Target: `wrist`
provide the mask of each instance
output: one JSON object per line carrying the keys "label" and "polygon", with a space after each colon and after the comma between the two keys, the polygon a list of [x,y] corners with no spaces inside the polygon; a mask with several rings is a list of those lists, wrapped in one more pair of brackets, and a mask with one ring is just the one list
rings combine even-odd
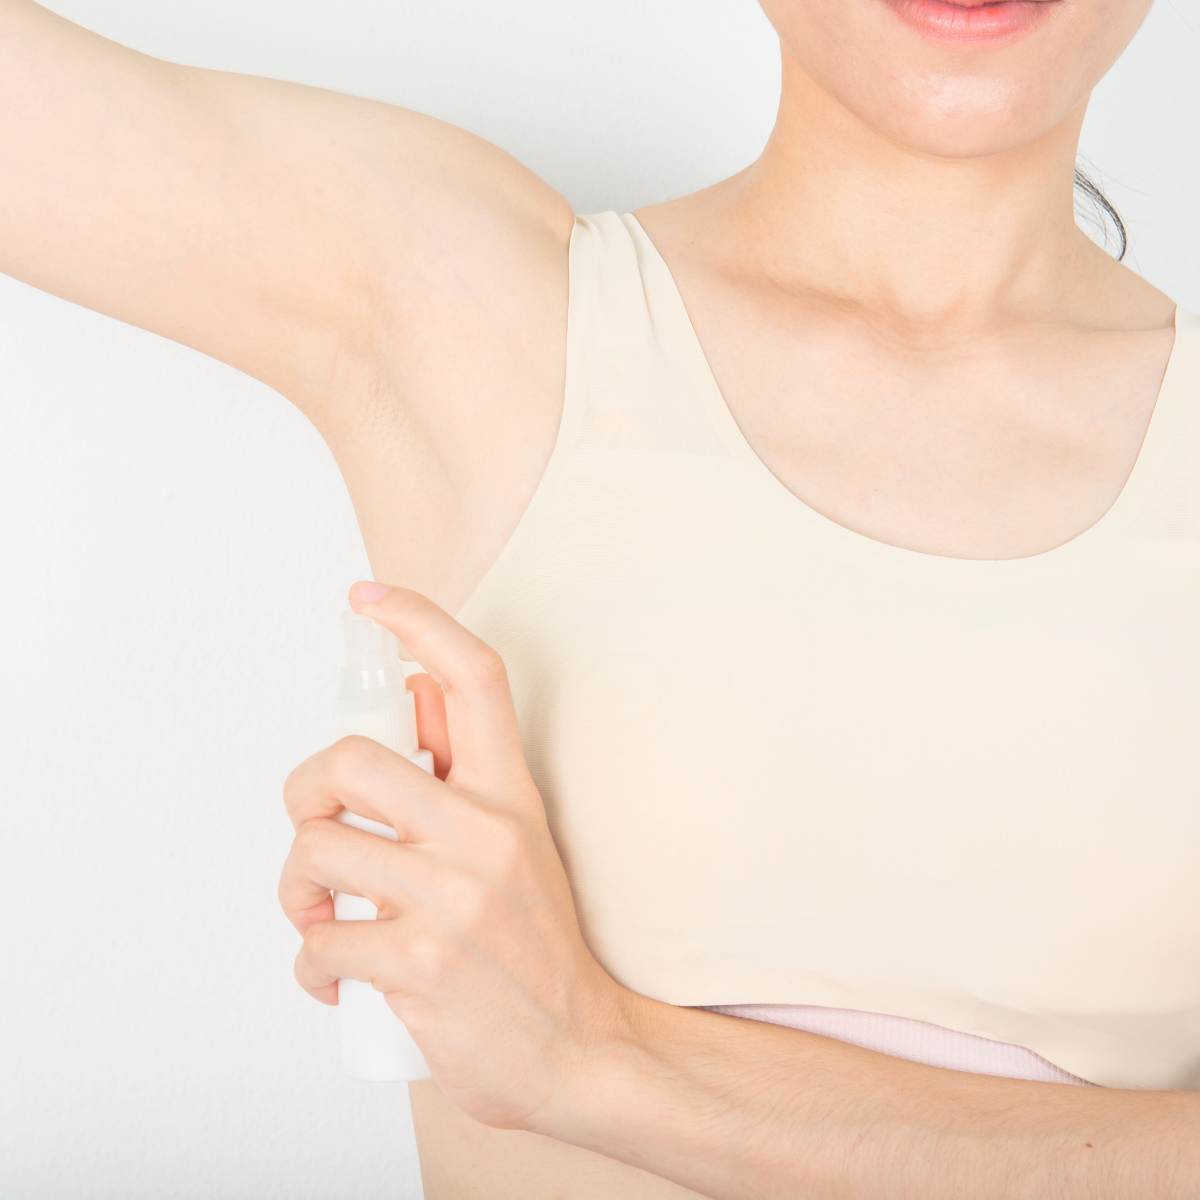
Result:
{"label": "wrist", "polygon": [[598,992],[584,1030],[563,1055],[556,1089],[550,1100],[532,1113],[525,1125],[526,1130],[582,1146],[595,1146],[609,1124],[615,1105],[629,1106],[636,1092],[634,1084],[644,1070],[656,1008],[664,1006],[607,978],[607,983]]}

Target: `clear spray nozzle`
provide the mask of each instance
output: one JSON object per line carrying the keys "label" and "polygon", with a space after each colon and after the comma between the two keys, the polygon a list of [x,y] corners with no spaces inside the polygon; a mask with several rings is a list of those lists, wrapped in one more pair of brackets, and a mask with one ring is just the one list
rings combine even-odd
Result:
{"label": "clear spray nozzle", "polygon": [[350,610],[342,612],[343,648],[342,685],[343,691],[359,691],[395,686],[404,687],[405,673],[402,661],[407,652],[399,641],[390,631],[371,619]]}
{"label": "clear spray nozzle", "polygon": [[342,723],[346,731],[364,733],[401,754],[410,755],[419,749],[418,743],[414,694],[407,689],[406,674],[400,655],[401,645],[390,631],[368,618],[346,609],[341,615],[344,645],[338,699]]}

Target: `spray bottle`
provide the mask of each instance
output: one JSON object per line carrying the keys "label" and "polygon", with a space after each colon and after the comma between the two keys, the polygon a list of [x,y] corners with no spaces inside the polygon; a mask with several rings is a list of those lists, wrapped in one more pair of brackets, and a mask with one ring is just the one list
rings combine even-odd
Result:
{"label": "spray bottle", "polygon": [[[357,733],[371,738],[433,773],[432,752],[419,748],[414,695],[406,687],[406,672],[400,656],[400,643],[388,630],[366,617],[346,609],[342,614],[344,656],[335,708],[338,737]],[[355,1078],[379,1081],[413,1081],[430,1077],[429,1068],[417,1044],[383,996],[369,981],[342,979],[338,983],[338,1016],[342,1069]],[[335,920],[374,920],[378,914],[376,906],[365,898],[334,890]],[[337,816],[342,822],[395,841],[399,837],[392,827],[345,810]]]}

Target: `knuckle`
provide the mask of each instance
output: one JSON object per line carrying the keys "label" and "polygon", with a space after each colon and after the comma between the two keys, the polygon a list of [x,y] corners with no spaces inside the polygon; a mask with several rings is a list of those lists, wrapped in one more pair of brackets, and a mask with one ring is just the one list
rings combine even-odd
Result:
{"label": "knuckle", "polygon": [[506,811],[491,811],[486,813],[482,842],[485,859],[500,873],[507,875],[524,859],[526,840],[523,824],[516,814]]}
{"label": "knuckle", "polygon": [[293,842],[296,860],[303,867],[315,867],[321,863],[331,837],[330,822],[328,818],[317,817],[304,820],[298,826]]}
{"label": "knuckle", "polygon": [[460,926],[472,926],[478,923],[488,910],[490,902],[490,892],[484,881],[468,871],[459,869],[446,872],[443,882],[443,902]]}
{"label": "knuckle", "polygon": [[351,733],[342,736],[328,748],[328,766],[335,778],[349,777],[373,761],[379,745],[369,737],[361,734]]}
{"label": "knuckle", "polygon": [[333,921],[317,921],[306,928],[302,936],[301,954],[308,962],[313,963],[319,962],[329,943],[329,938]]}
{"label": "knuckle", "polygon": [[297,765],[285,775],[282,787],[282,796],[285,809],[290,815],[296,811],[296,804],[298,797],[300,778],[300,765]]}
{"label": "knuckle", "polygon": [[275,892],[277,901],[282,908],[287,908],[290,868],[290,860],[294,860],[290,854],[285,860],[278,876]]}
{"label": "knuckle", "polygon": [[480,641],[467,657],[464,672],[470,685],[475,687],[490,688],[507,685],[507,667],[499,652],[487,643]]}
{"label": "knuckle", "polygon": [[406,949],[405,957],[409,973],[423,986],[427,986],[440,978],[444,973],[447,957],[443,941],[430,933],[420,933],[412,935]]}

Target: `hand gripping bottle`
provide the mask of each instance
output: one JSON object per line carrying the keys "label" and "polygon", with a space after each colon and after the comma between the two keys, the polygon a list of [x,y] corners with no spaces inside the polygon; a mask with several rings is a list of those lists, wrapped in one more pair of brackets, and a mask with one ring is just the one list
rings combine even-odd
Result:
{"label": "hand gripping bottle", "polygon": [[[335,709],[338,737],[355,734],[368,736],[432,773],[432,752],[418,747],[414,694],[407,690],[398,640],[388,630],[366,617],[346,609],[342,614],[344,657]],[[340,979],[338,983],[338,1016],[342,1069],[355,1078],[378,1081],[413,1081],[430,1077],[428,1066],[416,1042],[387,1003],[384,994],[367,981]],[[370,900],[352,894],[334,891],[335,920],[375,920],[378,910]],[[397,841],[398,834],[389,826],[345,810],[337,816],[342,822]]]}

